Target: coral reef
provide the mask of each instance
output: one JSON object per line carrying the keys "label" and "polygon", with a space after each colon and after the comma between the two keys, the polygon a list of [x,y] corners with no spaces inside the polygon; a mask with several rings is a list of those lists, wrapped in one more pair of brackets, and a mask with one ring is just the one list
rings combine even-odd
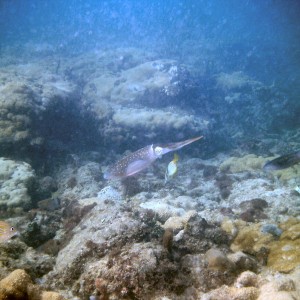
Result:
{"label": "coral reef", "polygon": [[[134,61],[132,57],[135,55],[135,49],[119,49],[115,51],[120,53],[120,57],[129,57],[127,62],[124,66],[121,61],[116,70],[114,65],[115,61],[105,64],[103,60],[107,59],[111,59],[111,52],[102,53],[102,58],[95,57],[98,66],[98,70],[93,70],[87,77],[83,90],[83,106],[92,110],[99,123],[105,127],[100,131],[104,140],[111,139],[118,145],[125,142],[128,142],[128,138],[135,136],[135,141],[153,138],[162,138],[162,136],[173,130],[180,130],[188,135],[193,135],[207,129],[210,121],[206,118],[192,114],[188,111],[177,105],[175,100],[186,90],[190,90],[190,81],[192,80],[186,67],[179,65],[176,61],[165,59],[143,61],[143,56],[150,55],[145,53],[139,53],[139,58]],[[81,64],[79,68],[72,68],[72,76],[78,77],[78,73],[84,73],[89,66],[87,62],[85,65]],[[147,130],[151,136],[148,137],[140,134],[140,129]],[[87,55],[86,60],[90,59]],[[173,106],[170,110],[170,104]],[[98,71],[102,69],[102,73]]]}
{"label": "coral reef", "polygon": [[[114,103],[123,103],[142,100],[144,104],[148,104],[147,102],[157,101],[156,105],[163,105],[158,101],[159,97],[159,94],[163,92],[168,96],[176,96],[180,91],[181,86],[179,85],[184,83],[180,82],[182,75],[179,73],[184,73],[183,68],[177,65],[176,61],[168,60],[156,60],[154,61],[146,62],[125,70],[122,70],[119,76],[114,76],[103,78],[97,78],[90,82],[95,85],[97,90],[96,97],[107,99]],[[103,93],[102,85],[106,87],[103,95],[100,94]],[[147,96],[144,97],[146,92]]]}
{"label": "coral reef", "polygon": [[202,131],[207,129],[209,124],[207,120],[195,117],[196,116],[189,115],[184,112],[179,110],[174,112],[168,111],[169,110],[140,108],[139,109],[129,108],[120,108],[113,114],[112,118],[113,124],[116,128],[120,127],[124,128],[131,129],[137,128],[145,130],[154,131],[161,127],[164,131],[173,130],[180,130],[185,131],[190,130],[190,135],[195,134]]}
{"label": "coral reef", "polygon": [[37,128],[40,124],[41,116],[45,111],[55,105],[61,105],[59,101],[64,101],[73,97],[76,92],[75,85],[65,80],[60,76],[54,74],[44,61],[43,63],[33,63],[25,65],[12,65],[8,67],[0,69],[0,86],[1,90],[0,101],[0,115],[1,119],[0,128],[0,145],[3,147],[8,147],[12,144],[18,144],[23,143],[28,145],[42,142],[43,137],[38,135]]}
{"label": "coral reef", "polygon": [[[262,167],[272,154],[284,150],[288,143],[297,150],[299,134],[261,138],[261,131],[271,129],[274,119],[269,116],[280,111],[285,103],[279,93],[241,72],[216,73],[212,76],[194,77],[189,66],[180,65],[176,60],[164,59],[152,53],[132,48],[105,49],[67,58],[57,57],[47,45],[37,45],[33,50],[39,53],[34,63],[8,65],[0,69],[0,132],[0,154],[9,158],[0,158],[0,195],[1,217],[12,217],[8,222],[15,226],[21,234],[1,245],[0,297],[20,299],[63,299],[59,294],[43,290],[59,291],[66,299],[186,299],[297,299],[299,295],[299,195],[292,191],[298,183],[299,166],[272,173],[262,173]],[[135,150],[144,145],[178,140],[200,134],[206,135],[201,146],[194,145],[181,152],[177,176],[164,184],[164,173],[171,156],[158,161],[145,172],[122,181],[105,181],[102,175],[108,165],[127,150]],[[216,150],[220,152],[230,147],[232,158],[225,151],[212,158]],[[48,59],[39,59],[43,52],[52,53]]]}
{"label": "coral reef", "polygon": [[[210,167],[212,163],[197,159],[192,159],[183,164],[180,175],[166,187],[159,181],[163,181],[164,165],[155,167],[157,176],[153,176],[151,171],[137,179],[138,187],[133,193],[125,194],[123,182],[96,183],[100,166],[88,161],[69,166],[56,175],[60,205],[53,209],[42,201],[41,210],[32,210],[24,217],[23,224],[27,218],[27,228],[22,227],[21,237],[27,244],[36,247],[45,253],[36,260],[32,259],[38,254],[16,239],[2,246],[6,253],[19,253],[14,262],[8,254],[3,262],[11,268],[6,267],[2,277],[15,268],[20,266],[35,278],[43,277],[42,289],[51,289],[59,292],[68,299],[76,296],[83,299],[91,297],[102,299],[118,298],[131,299],[141,299],[165,297],[183,299],[187,298],[214,299],[221,295],[226,299],[256,299],[264,293],[262,286],[268,282],[274,287],[274,278],[268,281],[262,270],[277,271],[291,275],[299,263],[295,254],[298,250],[299,231],[297,218],[286,220],[286,216],[282,213],[282,221],[278,223],[279,217],[273,218],[275,208],[273,203],[284,203],[288,198],[290,207],[294,207],[299,198],[287,188],[275,185],[268,177],[263,179],[252,176],[223,173],[215,169],[207,176],[203,174],[207,163]],[[280,292],[287,296],[296,293],[292,283],[286,283],[281,289],[294,289]],[[52,180],[46,178],[45,191],[51,191]],[[229,187],[230,193],[226,199],[222,197],[222,189]],[[245,211],[254,219],[241,220]],[[74,185],[68,184],[73,177],[77,178]],[[80,195],[97,196],[79,199]],[[282,258],[287,255],[289,264]],[[196,179],[190,176],[194,174],[198,175]],[[298,280],[293,279],[294,286]],[[56,263],[52,257],[56,255]],[[156,289],[159,281],[160,289]],[[220,157],[220,162],[225,160]],[[272,287],[273,291],[279,290]]]}
{"label": "coral reef", "polygon": [[249,77],[245,74],[242,72],[238,71],[230,74],[226,73],[221,73],[217,76],[216,81],[217,86],[223,90],[227,91],[228,90],[238,90],[254,84],[255,85],[259,85],[260,83],[256,81],[254,81]]}

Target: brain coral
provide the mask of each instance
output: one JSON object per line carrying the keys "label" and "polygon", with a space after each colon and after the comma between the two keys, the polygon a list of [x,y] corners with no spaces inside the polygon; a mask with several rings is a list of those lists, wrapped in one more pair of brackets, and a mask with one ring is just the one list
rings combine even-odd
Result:
{"label": "brain coral", "polygon": [[31,201],[31,198],[28,190],[33,183],[35,178],[34,172],[30,165],[24,162],[15,162],[15,161],[3,158],[0,158],[0,205],[4,205],[6,207],[22,207],[30,205]]}
{"label": "brain coral", "polygon": [[1,87],[0,88],[1,91],[0,96],[0,141],[18,141],[27,138],[29,134],[29,129],[31,121],[30,116],[34,110],[34,93],[32,89],[23,82],[17,82],[15,83],[9,83]]}

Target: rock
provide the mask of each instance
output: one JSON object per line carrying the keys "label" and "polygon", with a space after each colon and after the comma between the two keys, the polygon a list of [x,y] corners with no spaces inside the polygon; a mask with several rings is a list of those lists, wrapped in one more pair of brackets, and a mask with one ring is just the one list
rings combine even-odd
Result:
{"label": "rock", "polygon": [[182,195],[180,196],[179,196],[174,199],[172,199],[172,204],[177,207],[181,207],[185,209],[187,211],[192,211],[196,212],[195,210],[198,206],[197,207],[198,203],[196,199],[190,196]]}
{"label": "rock", "polygon": [[207,292],[220,286],[225,285],[230,285],[234,282],[235,276],[234,272],[232,272],[232,269],[225,270],[211,269],[207,267],[207,263],[205,257],[205,255],[201,254],[193,254],[195,255],[188,254],[182,258],[181,262],[188,271],[189,273],[189,278],[191,278],[193,284],[199,291],[203,292]]}
{"label": "rock", "polygon": [[181,229],[182,229],[188,224],[189,220],[197,215],[197,212],[193,210],[187,212],[182,216],[174,216],[167,219],[167,221],[161,226],[165,229],[172,229],[177,232]]}
{"label": "rock", "polygon": [[244,201],[242,201],[239,206],[243,209],[246,210],[239,215],[239,216],[243,221],[250,222],[256,222],[261,219],[266,219],[267,215],[263,212],[264,208],[268,207],[268,204],[266,200],[258,198]]}
{"label": "rock", "polygon": [[[178,266],[167,259],[164,255],[161,246],[154,246],[150,243],[136,243],[115,254],[111,254],[106,266],[99,262],[96,262],[90,266],[90,270],[98,274],[97,278],[98,284],[97,290],[103,295],[108,294],[110,298],[114,298],[119,299],[123,297],[142,299],[149,298],[153,299],[151,296],[156,290],[157,281],[160,285],[160,289],[165,290],[170,290],[178,293],[189,285],[189,279],[184,276],[184,271],[181,275]],[[83,282],[88,282],[89,273],[83,276]]]}
{"label": "rock", "polygon": [[223,230],[229,235],[234,238],[237,235],[238,231],[237,227],[236,226],[233,221],[234,220],[232,220],[228,218],[224,218],[224,219],[221,225],[222,230]]}
{"label": "rock", "polygon": [[218,172],[218,168],[216,166],[210,165],[205,165],[203,171],[203,177],[206,179],[210,179],[214,177],[217,173]]}
{"label": "rock", "polygon": [[53,238],[60,227],[61,223],[61,215],[56,212],[51,212],[40,210],[31,211],[31,218],[26,227],[22,230],[21,237],[22,239],[27,245],[35,248],[46,242],[48,240]]}
{"label": "rock", "polygon": [[61,196],[62,199],[75,199],[77,200],[91,197],[95,197],[103,187],[102,183],[100,181],[102,177],[100,164],[93,162],[88,162],[78,167],[69,167],[63,170],[60,175],[61,180],[59,184],[59,188],[58,192]]}
{"label": "rock", "polygon": [[279,280],[277,284],[278,288],[278,291],[296,291],[296,286],[294,281],[290,278],[284,278],[286,279]]}
{"label": "rock", "polygon": [[267,293],[265,290],[264,292],[260,294],[260,296],[256,299],[259,300],[294,300],[298,298],[294,298],[290,293],[286,292],[281,292],[277,291],[275,292],[271,292]]}
{"label": "rock", "polygon": [[208,268],[211,269],[222,271],[227,271],[231,270],[235,268],[235,266],[227,257],[223,252],[217,249],[212,248],[208,250],[205,255],[206,260],[208,263]]}
{"label": "rock", "polygon": [[93,96],[99,103],[104,100],[108,100],[113,103],[124,104],[132,102],[139,103],[137,102],[143,101],[143,103],[161,106],[162,102],[158,100],[161,99],[160,93],[165,94],[165,98],[168,96],[175,96],[179,94],[184,83],[183,80],[186,79],[185,74],[186,70],[181,67],[173,60],[164,60],[147,61],[127,69],[121,70],[120,74],[114,74],[111,72],[103,73],[98,77],[94,77],[89,83],[84,90],[85,97],[89,98]]}
{"label": "rock", "polygon": [[233,287],[223,286],[219,288],[214,290],[213,290],[206,294],[202,295],[201,300],[227,300],[231,299],[246,300],[256,300],[259,294],[259,290],[258,289],[254,287],[249,287],[235,288]]}
{"label": "rock", "polygon": [[50,198],[39,201],[37,204],[39,208],[39,209],[48,211],[52,211],[57,210],[61,207],[60,204],[60,199],[56,197],[52,197],[54,198]]}
{"label": "rock", "polygon": [[41,300],[62,300],[65,298],[63,297],[59,294],[55,292],[52,292],[44,291],[41,296]]}
{"label": "rock", "polygon": [[227,257],[235,264],[237,271],[244,271],[249,270],[255,272],[258,270],[258,261],[257,261],[251,256],[244,253],[240,251],[237,252],[228,254]]}
{"label": "rock", "polygon": [[40,198],[41,199],[45,199],[51,197],[51,194],[56,191],[58,187],[56,182],[53,178],[49,176],[45,176],[38,181],[38,190],[37,192]]}
{"label": "rock", "polygon": [[[120,68],[118,71],[111,71],[110,66],[115,64],[115,59],[86,76],[89,78],[83,89],[83,105],[93,112],[100,124],[105,123],[105,129],[101,128],[105,138],[111,141],[113,140],[115,145],[120,145],[125,142],[127,143],[132,136],[132,142],[145,143],[145,137],[151,143],[155,137],[162,138],[168,132],[175,131],[186,132],[186,135],[192,135],[208,129],[209,122],[208,118],[193,115],[188,111],[176,104],[176,99],[182,92],[191,88],[189,84],[192,80],[186,67],[173,60],[168,59],[136,61],[135,64],[129,64],[127,69]],[[142,129],[147,130],[150,136],[141,135]],[[81,72],[85,72],[84,67],[81,66]],[[130,49],[134,53],[135,49]],[[88,64],[85,68],[89,68]],[[102,72],[98,71],[102,68]]]}
{"label": "rock", "polygon": [[126,243],[135,236],[142,233],[143,227],[140,220],[133,217],[131,213],[124,211],[121,214],[121,205],[120,201],[108,201],[97,198],[91,198],[87,199],[83,199],[77,204],[78,208],[81,206],[83,211],[85,206],[89,208],[85,214],[83,214],[79,221],[72,230],[72,235],[69,242],[58,254],[54,271],[49,273],[50,281],[54,280],[52,276],[58,276],[61,282],[65,282],[69,287],[74,284],[79,277],[87,271],[83,268],[84,264],[88,265],[95,255],[99,258],[103,257],[111,248],[118,247]]}
{"label": "rock", "polygon": [[0,205],[6,209],[10,209],[14,207],[21,207],[27,209],[31,208],[32,202],[31,195],[32,191],[35,181],[35,173],[30,165],[24,162],[18,162],[4,158],[0,158]]}
{"label": "rock", "polygon": [[27,288],[28,298],[28,300],[63,300],[66,299],[59,294],[55,292],[51,291],[43,291],[41,287],[37,285],[30,284]]}
{"label": "rock", "polygon": [[290,300],[299,299],[300,294],[299,290],[287,291],[279,290],[279,287],[275,279],[275,281],[270,282],[261,286],[260,290],[260,294],[257,300]]}
{"label": "rock", "polygon": [[256,81],[255,81],[241,71],[235,71],[237,72],[229,73],[223,73],[223,72],[218,75],[216,79],[216,85],[221,89],[228,92],[228,90],[235,90],[243,88],[250,85],[259,85],[260,83]]}
{"label": "rock", "polygon": [[98,191],[97,198],[101,201],[109,200],[114,201],[121,201],[122,199],[123,198],[121,193],[117,190],[111,186],[105,186],[99,193]]}
{"label": "rock", "polygon": [[281,237],[282,239],[295,240],[300,239],[300,222],[298,218],[290,218],[285,222],[281,224],[280,225],[280,226],[284,231]]}
{"label": "rock", "polygon": [[235,286],[238,288],[245,287],[258,287],[258,276],[254,273],[250,271],[246,271],[242,273],[241,273],[237,279],[236,280]]}
{"label": "rock", "polygon": [[0,243],[1,263],[1,270],[6,272],[2,274],[6,275],[12,270],[16,269],[21,268],[27,272],[32,278],[40,278],[51,270],[52,270],[55,262],[54,258],[48,255],[35,250],[19,240],[15,239],[7,243]]}
{"label": "rock", "polygon": [[280,237],[280,235],[281,235],[283,231],[275,224],[263,224],[261,228],[261,231],[264,233],[269,233],[276,237]]}
{"label": "rock", "polygon": [[[143,203],[140,204],[140,207],[144,209],[149,209],[154,211],[158,216],[161,221],[165,221],[172,216],[182,216],[185,214],[185,210],[182,208],[178,208],[172,205],[166,203],[161,200],[163,199],[156,199]],[[181,220],[180,223],[182,223]]]}
{"label": "rock", "polygon": [[267,219],[267,215],[259,209],[250,208],[243,212],[239,215],[240,219],[246,222],[256,222],[262,219]]}
{"label": "rock", "polygon": [[242,201],[239,206],[243,209],[251,209],[258,210],[262,211],[263,209],[268,207],[268,202],[266,200],[259,198],[255,198],[250,200]]}
{"label": "rock", "polygon": [[137,128],[155,132],[155,130],[162,128],[166,131],[174,130],[189,131],[189,135],[195,134],[207,129],[209,121],[189,114],[182,110],[173,111],[169,111],[165,109],[143,108],[130,108],[122,107],[115,111],[112,117],[113,122],[111,126],[115,127],[112,130],[116,131],[117,129],[123,131],[124,129],[132,131]]}
{"label": "rock", "polygon": [[164,248],[165,249],[170,253],[171,253],[173,244],[173,230],[169,228],[167,228],[164,233],[163,236],[162,240],[162,244]]}
{"label": "rock", "polygon": [[[177,265],[168,260],[164,255],[165,252],[161,246],[156,246],[151,243],[133,243],[132,245],[128,245],[121,249],[111,252],[108,257],[98,261],[90,262],[86,272],[80,277],[81,289],[81,298],[85,298],[95,291],[99,293],[100,299],[115,299],[128,298],[145,299],[149,298],[154,299],[153,295],[157,290],[156,285],[158,281],[162,290],[171,290],[176,293],[180,294],[189,284],[189,280],[185,275],[184,271],[179,269]],[[95,280],[91,282],[91,277]]]}
{"label": "rock", "polygon": [[65,230],[70,233],[82,220],[88,212],[94,208],[97,204],[98,198],[88,198],[84,199],[80,199],[85,201],[78,201],[74,200],[66,203],[66,207],[63,210],[63,215],[62,213],[63,221],[63,225]]}
{"label": "rock", "polygon": [[218,176],[217,176],[216,180],[216,184],[220,191],[221,196],[225,199],[228,198],[231,193],[232,186],[233,182],[232,178],[227,175],[223,173]]}
{"label": "rock", "polygon": [[130,177],[128,177],[122,180],[122,194],[123,194],[125,198],[132,197],[139,193],[143,192],[143,188],[140,184],[138,179],[132,176]]}

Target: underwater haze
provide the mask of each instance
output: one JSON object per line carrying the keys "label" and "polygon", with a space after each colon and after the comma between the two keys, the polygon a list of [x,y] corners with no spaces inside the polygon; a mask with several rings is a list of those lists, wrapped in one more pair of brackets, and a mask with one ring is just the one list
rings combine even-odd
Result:
{"label": "underwater haze", "polygon": [[81,299],[86,300],[129,299],[179,300],[190,299],[212,300],[217,299],[300,299],[299,238],[300,221],[300,2],[296,0],[239,0],[134,1],[58,0],[48,1],[26,0],[1,0],[0,8],[0,299]]}
{"label": "underwater haze", "polygon": [[299,37],[299,20],[300,6],[298,1],[277,1],[273,0],[261,1],[175,1],[72,1],[1,1],[1,47],[14,45],[22,48],[25,44],[30,42],[39,45],[46,44],[55,51],[64,51],[72,53],[78,53],[99,47],[120,46],[139,46],[151,50],[159,51],[168,56],[184,58],[190,56],[200,59],[202,52],[214,53],[223,64],[225,68],[233,69],[240,68],[272,82],[271,78],[278,77],[278,71],[285,72],[296,71],[295,65],[299,66],[299,56],[297,52]]}

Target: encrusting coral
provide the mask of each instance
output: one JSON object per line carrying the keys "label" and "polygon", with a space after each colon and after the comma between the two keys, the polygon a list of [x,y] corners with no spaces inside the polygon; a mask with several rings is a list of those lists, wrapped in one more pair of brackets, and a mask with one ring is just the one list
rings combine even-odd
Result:
{"label": "encrusting coral", "polygon": [[272,269],[281,272],[288,273],[295,269],[298,266],[300,266],[300,221],[295,218],[291,218],[284,223],[280,224],[281,229],[283,229],[283,232],[278,240],[276,240],[270,243],[270,252],[268,258],[268,266]]}
{"label": "encrusting coral", "polygon": [[39,286],[33,284],[31,279],[29,275],[25,271],[21,269],[15,270],[6,277],[0,281],[0,300],[6,300],[11,299],[18,300],[22,300],[26,299],[31,300],[63,300],[64,298],[56,292],[47,292],[43,291]]}
{"label": "encrusting coral", "polygon": [[231,157],[223,162],[220,166],[220,170],[226,172],[224,171],[229,171],[233,173],[237,173],[245,171],[261,169],[263,165],[266,161],[267,159],[253,154],[249,154],[242,157]]}
{"label": "encrusting coral", "polygon": [[[279,237],[269,232],[262,230],[264,227],[259,223],[252,224],[250,225],[242,221],[237,221],[228,226],[228,221],[224,222],[222,228],[230,234],[234,233],[234,239],[231,245],[231,250],[235,252],[240,251],[253,255],[260,260],[267,262],[267,266],[273,270],[285,273],[289,273],[290,272],[300,265],[300,258],[299,254],[300,248],[300,221],[296,218],[291,218],[280,224],[278,229],[282,229],[282,233]],[[233,228],[237,228],[234,231]]]}
{"label": "encrusting coral", "polygon": [[299,178],[300,171],[300,167],[299,165],[295,165],[295,166],[286,169],[275,171],[273,173],[273,175],[277,178],[281,180],[279,181],[286,182],[287,182],[292,179]]}

